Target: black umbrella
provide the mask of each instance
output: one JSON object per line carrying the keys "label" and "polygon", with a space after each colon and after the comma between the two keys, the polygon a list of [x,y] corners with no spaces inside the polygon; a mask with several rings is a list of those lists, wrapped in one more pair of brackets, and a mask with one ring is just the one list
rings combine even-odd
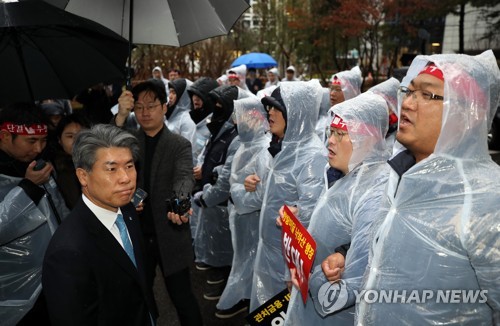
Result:
{"label": "black umbrella", "polygon": [[125,65],[128,53],[128,41],[105,27],[87,19],[72,14],[41,1],[26,1],[24,2],[0,3],[0,70],[2,74],[0,81],[0,103],[19,101],[39,100],[49,98],[72,98],[81,91],[98,83],[111,83],[123,80]]}

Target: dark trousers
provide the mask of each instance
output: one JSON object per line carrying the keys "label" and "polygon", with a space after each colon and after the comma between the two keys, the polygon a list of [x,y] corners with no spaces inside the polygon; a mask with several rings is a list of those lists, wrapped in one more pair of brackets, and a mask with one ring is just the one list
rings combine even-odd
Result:
{"label": "dark trousers", "polygon": [[[171,275],[165,276],[162,268],[162,272],[162,273],[168,294],[177,312],[181,325],[186,326],[196,326],[203,325],[202,317],[198,303],[192,289],[189,268],[184,269]],[[156,272],[156,268],[161,259],[160,257],[158,245],[155,237],[145,237],[146,246],[146,250],[149,260],[149,265],[147,269],[151,283],[151,287],[153,287],[153,282]],[[160,269],[163,266],[160,263]]]}

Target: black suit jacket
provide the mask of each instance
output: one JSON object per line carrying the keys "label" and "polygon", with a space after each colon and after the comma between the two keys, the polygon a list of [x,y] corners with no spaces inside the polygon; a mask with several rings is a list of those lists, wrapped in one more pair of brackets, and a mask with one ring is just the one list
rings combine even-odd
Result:
{"label": "black suit jacket", "polygon": [[150,325],[150,315],[156,320],[157,312],[152,289],[147,287],[142,239],[139,222],[134,207],[130,204],[121,208],[133,246],[137,265],[137,269],[118,242],[109,231],[80,199],[71,213],[59,227],[51,240],[45,255],[42,276],[42,283],[52,323],[56,326],[97,325]]}

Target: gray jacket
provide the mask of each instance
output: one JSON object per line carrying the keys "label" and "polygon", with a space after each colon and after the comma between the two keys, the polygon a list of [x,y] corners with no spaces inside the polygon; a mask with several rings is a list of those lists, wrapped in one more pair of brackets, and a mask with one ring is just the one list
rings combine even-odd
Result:
{"label": "gray jacket", "polygon": [[[156,148],[151,165],[149,203],[152,207],[154,223],[164,272],[167,276],[188,267],[193,260],[190,229],[188,224],[176,225],[168,220],[166,199],[171,197],[174,191],[178,194],[189,195],[194,185],[194,179],[192,171],[192,155],[190,142],[182,136],[173,133],[164,126]],[[140,144],[141,158],[145,156],[145,134],[141,129],[136,134]],[[144,188],[144,170],[139,167],[137,187]]]}

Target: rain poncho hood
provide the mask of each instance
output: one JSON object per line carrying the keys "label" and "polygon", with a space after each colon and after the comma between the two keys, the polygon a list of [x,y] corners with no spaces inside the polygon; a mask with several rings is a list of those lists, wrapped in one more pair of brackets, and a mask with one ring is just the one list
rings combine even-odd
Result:
{"label": "rain poncho hood", "polygon": [[327,87],[323,87],[322,96],[317,124],[316,125],[316,133],[322,141],[326,143],[326,134],[327,127],[329,130],[329,123],[332,118],[329,113],[329,109],[331,108],[330,101],[330,89]]}
{"label": "rain poncho hood", "polygon": [[193,83],[185,78],[180,78],[173,81],[169,82],[169,88],[173,88],[177,95],[175,103],[167,108],[166,119],[165,123],[170,131],[180,135],[189,140],[192,145],[195,141],[196,125],[191,118],[189,114],[191,107],[191,101],[188,93],[186,89]]}
{"label": "rain poncho hood", "polygon": [[271,169],[267,178],[260,217],[259,232],[259,241],[254,272],[254,276],[250,312],[285,288],[285,271],[286,267],[281,248],[281,230],[276,225],[276,219],[280,207],[284,205],[297,205],[300,210],[299,218],[306,228],[314,206],[323,188],[323,172],[326,161],[326,150],[314,131],[322,95],[322,88],[318,81],[283,83],[280,87],[282,99],[287,109],[287,129],[282,142],[282,150],[272,159]]}
{"label": "rain poncho hood", "polygon": [[255,173],[264,179],[269,169],[270,157],[267,153],[263,153],[269,144],[269,136],[265,134],[268,129],[267,114],[259,100],[255,97],[242,99],[234,102],[234,112],[241,144],[234,156],[231,169],[230,185],[232,202],[234,206],[230,213],[229,222],[234,253],[231,272],[223,293],[217,305],[217,309],[229,309],[241,300],[250,298],[252,286],[253,268],[258,242],[259,218],[262,202],[263,184],[259,183],[255,192],[246,192],[244,185],[244,181],[247,176]]}
{"label": "rain poncho hood", "polygon": [[167,111],[166,117],[168,121],[172,115],[177,111],[189,111],[191,107],[191,102],[189,94],[187,91],[187,87],[193,83],[183,78],[179,78],[175,80],[168,83],[168,89],[173,88],[177,95],[175,103],[170,104]]}
{"label": "rain poncho hood", "polygon": [[389,112],[389,126],[388,135],[386,135],[387,145],[392,148],[395,140],[395,132],[398,127],[397,109],[398,99],[398,90],[400,86],[400,82],[395,78],[393,77],[381,83],[370,88],[367,92],[371,92],[375,94],[380,95],[386,102],[390,111]]}
{"label": "rain poncho hood", "polygon": [[159,71],[160,73],[160,77],[161,81],[166,85],[164,86],[167,86],[169,81],[167,80],[169,79],[164,78],[163,73],[161,67],[157,66],[152,69],[153,79],[154,77],[154,73],[155,71]]}
{"label": "rain poncho hood", "polygon": [[344,95],[345,100],[353,98],[361,93],[362,75],[360,68],[357,65],[350,70],[342,71],[332,75],[330,82],[331,83],[336,77],[340,80],[341,84],[341,88]]}
{"label": "rain poncho hood", "polygon": [[[492,325],[492,314],[500,310],[500,287],[497,279],[500,274],[499,232],[500,218],[498,207],[500,200],[500,167],[492,161],[487,149],[487,133],[499,102],[500,74],[495,57],[491,50],[476,56],[453,54],[426,56],[418,56],[414,59],[401,85],[407,86],[429,62],[433,62],[443,73],[444,79],[443,106],[441,131],[433,154],[403,171],[391,170],[384,205],[388,212],[383,218],[373,238],[364,289],[377,291],[406,290],[406,299],[412,294],[414,299],[410,304],[399,301],[368,302],[364,297],[357,306],[357,323],[361,325],[441,324],[454,325]],[[397,142],[398,151],[391,162],[401,157],[404,147]],[[450,299],[450,291],[460,291],[459,299]],[[486,291],[487,302],[482,301],[479,291]],[[422,300],[423,291],[427,291],[433,297]],[[464,295],[477,297],[467,302]]]}
{"label": "rain poncho hood", "polygon": [[236,67],[234,67],[226,71],[226,76],[228,76],[232,74],[232,73],[236,74],[240,82],[240,86],[239,87],[245,90],[248,90],[248,88],[246,84],[246,80],[247,66],[244,64],[241,65]]}
{"label": "rain poncho hood", "polygon": [[217,136],[224,123],[228,121],[233,113],[234,105],[233,101],[237,99],[239,94],[238,87],[232,86],[223,85],[209,92],[209,95],[215,103],[219,102],[222,106],[221,108],[215,107],[212,115],[211,120],[207,125],[213,137]]}
{"label": "rain poncho hood", "polygon": [[218,87],[219,86],[217,82],[211,78],[206,77],[202,77],[197,80],[190,86],[186,89],[191,99],[194,94],[200,97],[203,102],[203,107],[200,109],[194,109],[194,108],[190,111],[190,115],[193,121],[197,124],[213,112],[215,104],[210,96],[208,95],[210,91]]}
{"label": "rain poncho hood", "polygon": [[[335,106],[335,113],[346,122],[353,148],[353,152],[349,163],[350,171],[325,192],[321,196],[313,212],[308,230],[317,243],[315,262],[309,284],[310,297],[305,306],[298,291],[294,288],[287,314],[286,325],[352,325],[354,320],[354,310],[355,296],[353,290],[359,290],[368,259],[370,226],[375,219],[388,175],[388,167],[386,163],[389,153],[385,145],[385,136],[388,126],[388,111],[386,102],[379,96],[371,93],[366,93]],[[349,292],[349,299],[342,304],[340,299],[336,300],[323,290],[330,285],[321,268],[321,263],[340,246],[351,242],[346,260],[342,286]]]}

